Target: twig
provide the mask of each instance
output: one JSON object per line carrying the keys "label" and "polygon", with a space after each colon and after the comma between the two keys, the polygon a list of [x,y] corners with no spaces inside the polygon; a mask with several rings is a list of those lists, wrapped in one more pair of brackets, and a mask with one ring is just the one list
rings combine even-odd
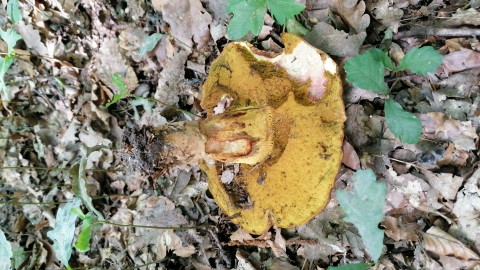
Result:
{"label": "twig", "polygon": [[[246,240],[240,241],[236,240],[228,242],[227,245],[230,246],[253,246],[257,247],[266,248],[270,247],[270,246],[265,239],[252,239],[250,240]],[[318,244],[318,241],[316,240],[293,239],[292,239],[288,239],[290,240],[286,240],[286,245],[290,246],[291,245],[314,245]]]}
{"label": "twig", "polygon": [[180,230],[199,229],[208,228],[212,226],[207,224],[206,225],[192,226],[151,226],[145,225],[125,224],[120,224],[107,221],[97,221],[99,222],[95,222],[95,224],[106,224],[114,226],[125,227],[136,228],[157,229],[163,229]]}
{"label": "twig", "polygon": [[426,28],[414,28],[410,30],[398,33],[393,36],[393,39],[396,40],[401,39],[406,37],[410,37],[425,36],[423,37],[432,36],[443,36],[447,37],[466,36],[480,36],[480,29],[476,28],[448,28],[428,27],[430,28],[424,27]]}

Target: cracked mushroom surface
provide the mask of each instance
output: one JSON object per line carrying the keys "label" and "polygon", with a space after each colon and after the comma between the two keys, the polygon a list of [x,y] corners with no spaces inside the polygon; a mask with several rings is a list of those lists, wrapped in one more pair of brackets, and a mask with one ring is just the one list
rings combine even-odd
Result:
{"label": "cracked mushroom surface", "polygon": [[[210,190],[221,210],[245,230],[254,234],[262,234],[273,225],[283,228],[288,228],[302,225],[319,213],[326,206],[342,157],[342,145],[344,122],[346,118],[342,96],[342,84],[336,63],[326,54],[310,45],[300,38],[291,34],[283,34],[282,38],[285,48],[283,53],[275,54],[259,50],[244,42],[229,43],[218,58],[212,63],[209,76],[203,86],[201,105],[207,112],[207,119],[199,124],[201,132],[206,136],[205,148],[206,158],[200,165],[207,175]],[[240,163],[239,169],[231,183],[223,183],[221,176],[229,163]]]}

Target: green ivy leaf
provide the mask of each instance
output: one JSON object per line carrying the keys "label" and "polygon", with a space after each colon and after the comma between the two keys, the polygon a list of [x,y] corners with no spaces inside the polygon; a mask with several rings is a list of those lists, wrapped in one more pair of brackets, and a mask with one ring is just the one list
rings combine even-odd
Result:
{"label": "green ivy leaf", "polygon": [[22,16],[21,11],[18,0],[9,0],[7,4],[7,12],[8,16],[13,23],[17,23],[22,19],[21,14]]}
{"label": "green ivy leaf", "polygon": [[71,256],[72,250],[72,242],[74,237],[75,229],[75,224],[77,217],[72,211],[72,208],[79,208],[81,204],[81,200],[75,197],[75,198],[67,203],[61,208],[57,210],[55,226],[52,230],[47,233],[47,236],[54,242],[53,246],[57,259],[59,259],[61,263],[67,267],[67,269],[71,269],[68,263]]}
{"label": "green ivy leaf", "polygon": [[390,99],[386,99],[385,104],[384,111],[386,120],[393,134],[400,139],[403,143],[414,144],[418,142],[420,138],[422,130],[422,126],[420,120],[414,115],[404,110],[403,109],[400,104]]}
{"label": "green ivy leaf", "polygon": [[366,247],[367,251],[372,259],[377,262],[381,254],[383,245],[384,232],[378,228],[378,224],[384,219],[383,207],[386,195],[386,184],[376,182],[376,176],[370,168],[366,170],[359,170],[352,176],[353,184],[352,191],[348,192],[344,190],[337,190],[336,195],[342,209],[346,215],[345,220],[354,224],[358,231]]}
{"label": "green ivy leaf", "polygon": [[232,39],[236,40],[241,38],[249,32],[256,36],[259,34],[263,25],[264,17],[266,13],[267,0],[229,0],[228,3],[227,11],[235,14],[229,23],[227,30],[228,36]]}
{"label": "green ivy leaf", "polygon": [[87,213],[82,219],[82,227],[79,235],[76,242],[75,247],[79,252],[86,252],[90,250],[90,245],[92,226],[92,220],[93,216],[92,213]]}
{"label": "green ivy leaf", "polygon": [[143,42],[139,50],[139,54],[143,57],[146,53],[153,50],[156,46],[163,36],[164,35],[162,35],[158,33],[154,33],[146,38]]}
{"label": "green ivy leaf", "polygon": [[362,263],[358,263],[354,264],[350,264],[336,267],[328,267],[328,270],[365,270],[370,268],[371,266],[370,264]]}
{"label": "green ivy leaf", "polygon": [[13,256],[13,254],[12,249],[10,244],[7,240],[3,231],[0,228],[0,270],[7,270],[11,269],[11,260]]}
{"label": "green ivy leaf", "polygon": [[271,13],[275,19],[279,24],[284,25],[287,18],[288,19],[294,19],[294,16],[300,13],[304,10],[305,6],[301,4],[295,3],[295,1],[293,0],[268,0],[267,2],[267,6]]}
{"label": "green ivy leaf", "polygon": [[384,64],[384,57],[381,56],[386,54],[378,49],[372,49],[349,59],[345,64],[344,68],[347,74],[346,79],[347,81],[360,88],[378,93],[386,94],[390,91],[386,86],[384,80],[385,65]]}
{"label": "green ivy leaf", "polygon": [[398,66],[396,70],[401,71],[407,69],[411,70],[412,72],[420,75],[424,75],[430,72],[435,71],[441,64],[443,60],[443,56],[436,50],[430,46],[426,46],[421,48],[417,47],[413,48],[403,57]]}

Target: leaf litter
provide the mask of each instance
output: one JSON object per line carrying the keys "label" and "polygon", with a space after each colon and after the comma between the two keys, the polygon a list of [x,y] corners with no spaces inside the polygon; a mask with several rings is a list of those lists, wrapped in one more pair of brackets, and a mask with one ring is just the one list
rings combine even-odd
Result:
{"label": "leaf litter", "polygon": [[[8,22],[6,9],[0,8],[0,24],[3,30],[14,28],[23,38],[12,45],[0,40],[1,57],[14,44],[17,59],[3,77],[10,99],[0,102],[0,189],[3,197],[0,206],[0,227],[11,248],[2,244],[2,254],[13,257],[12,268],[61,268],[60,260],[66,260],[47,232],[63,228],[56,225],[65,203],[75,196],[72,187],[77,176],[69,172],[80,162],[86,162],[82,173],[85,187],[81,194],[92,198],[91,206],[113,223],[93,226],[90,252],[81,253],[73,249],[69,264],[73,267],[113,269],[143,266],[148,269],[230,269],[237,265],[249,269],[319,269],[351,263],[369,262],[367,249],[356,228],[345,222],[334,193],[325,210],[305,225],[291,229],[278,229],[260,237],[238,232],[238,228],[221,212],[209,193],[204,176],[195,164],[181,167],[142,163],[148,152],[149,135],[122,143],[129,130],[160,125],[174,121],[195,119],[203,113],[199,103],[201,92],[200,86],[208,74],[210,65],[228,40],[226,24],[229,20],[226,0],[157,1],[150,3],[131,1],[109,3],[82,1],[50,1],[34,7],[27,2],[18,2],[21,11],[20,21],[15,24]],[[384,30],[390,27],[393,32],[390,55],[397,63],[414,46],[432,45],[444,55],[441,67],[423,77],[404,73],[398,83],[387,82],[394,100],[419,117],[423,127],[420,142],[414,145],[399,142],[387,127],[383,112],[383,97],[348,85],[344,88],[347,117],[345,165],[337,175],[336,189],[344,189],[351,180],[355,168],[373,168],[380,180],[387,183],[385,218],[381,224],[385,230],[383,252],[390,255],[380,258],[378,267],[411,267],[415,269],[448,269],[477,266],[480,247],[478,212],[480,208],[478,154],[480,57],[478,41],[471,33],[478,24],[478,9],[466,8],[468,1],[433,1],[428,5],[422,1],[296,1],[307,5],[304,24],[310,31],[306,37],[312,44],[336,57],[337,63],[380,43]],[[262,37],[253,41],[263,45],[277,46],[279,27],[267,17],[262,20]],[[118,73],[127,87],[127,94],[144,98],[125,97],[107,109],[104,105],[122,90],[111,79]],[[140,50],[148,36],[162,34],[143,55]],[[225,181],[235,181],[235,168],[233,164],[222,176]],[[106,146],[85,156],[81,149],[99,145]],[[117,226],[113,224],[165,227],[161,228]],[[425,29],[432,29],[441,34],[429,35]],[[464,35],[452,31],[461,27]],[[167,227],[186,227],[192,228],[179,230]]]}

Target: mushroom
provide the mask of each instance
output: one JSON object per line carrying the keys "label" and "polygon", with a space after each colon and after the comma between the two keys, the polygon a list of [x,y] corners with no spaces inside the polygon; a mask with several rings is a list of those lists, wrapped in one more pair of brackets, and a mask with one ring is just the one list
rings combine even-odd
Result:
{"label": "mushroom", "polygon": [[[332,187],[342,159],[342,145],[345,114],[342,96],[342,84],[336,63],[326,54],[310,45],[300,38],[291,34],[283,34],[282,38],[285,48],[283,53],[277,54],[259,50],[244,42],[228,43],[218,58],[212,63],[209,75],[202,88],[201,106],[207,113],[207,120],[175,123],[159,130],[165,143],[161,155],[175,157],[177,161],[189,163],[199,162],[208,179],[209,189],[221,210],[245,230],[254,234],[262,234],[274,225],[283,229],[302,225],[319,213],[328,203]],[[223,183],[221,177],[223,170],[233,163],[240,164],[232,183]]]}

